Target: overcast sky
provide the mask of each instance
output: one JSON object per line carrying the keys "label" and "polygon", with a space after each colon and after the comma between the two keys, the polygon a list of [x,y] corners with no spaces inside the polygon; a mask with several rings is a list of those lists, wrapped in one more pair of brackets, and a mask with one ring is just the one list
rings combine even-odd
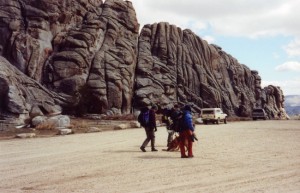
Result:
{"label": "overcast sky", "polygon": [[261,77],[263,86],[271,84],[281,87],[285,95],[300,95],[300,0],[211,0],[207,1],[193,0],[131,0],[136,11],[138,20],[142,28],[146,24],[152,24],[156,22],[168,22],[184,29],[189,28],[206,41],[219,45],[225,51],[233,56],[241,63],[247,65],[250,69],[259,71]]}

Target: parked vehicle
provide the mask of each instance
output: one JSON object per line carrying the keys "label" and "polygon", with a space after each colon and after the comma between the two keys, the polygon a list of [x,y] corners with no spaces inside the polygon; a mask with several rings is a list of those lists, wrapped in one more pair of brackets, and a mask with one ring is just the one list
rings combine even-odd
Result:
{"label": "parked vehicle", "polygon": [[203,108],[201,111],[201,117],[203,121],[204,124],[207,124],[209,122],[219,124],[221,122],[225,122],[223,123],[227,124],[227,114],[223,112],[221,108]]}
{"label": "parked vehicle", "polygon": [[255,108],[257,109],[253,109],[252,114],[252,119],[254,120],[261,119],[266,120],[268,117],[265,111],[263,110],[265,109],[259,108]]}

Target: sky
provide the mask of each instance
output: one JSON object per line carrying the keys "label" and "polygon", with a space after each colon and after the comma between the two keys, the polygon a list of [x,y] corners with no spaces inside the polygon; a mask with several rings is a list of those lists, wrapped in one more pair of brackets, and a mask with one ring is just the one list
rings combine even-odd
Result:
{"label": "sky", "polygon": [[270,85],[279,86],[283,91],[283,95],[300,95],[300,0],[211,0],[207,1],[197,0],[129,0],[133,3],[141,29],[146,24],[151,24],[161,22],[167,22],[175,25],[183,29],[190,29],[201,38],[219,46],[226,52],[234,57],[242,64],[244,64],[252,70],[257,70],[262,78],[262,87]]}

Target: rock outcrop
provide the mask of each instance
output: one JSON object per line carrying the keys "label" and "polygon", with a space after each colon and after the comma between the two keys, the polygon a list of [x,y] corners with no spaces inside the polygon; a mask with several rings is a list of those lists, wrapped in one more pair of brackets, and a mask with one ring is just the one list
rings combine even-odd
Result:
{"label": "rock outcrop", "polygon": [[173,102],[186,103],[192,103],[195,112],[205,107],[222,107],[226,113],[232,116],[249,116],[253,107],[264,107],[273,118],[282,113],[284,97],[280,88],[273,86],[261,89],[261,79],[257,71],[253,71],[217,46],[209,44],[189,30],[183,30],[167,23],[161,23],[144,26],[139,36],[139,26],[134,9],[131,2],[119,0],[106,0],[103,4],[102,0],[41,0],[37,1],[27,0],[1,0],[0,5],[0,55],[5,58],[0,58],[0,113],[2,117],[23,117],[18,120],[24,120],[30,116],[45,115],[57,112],[62,109],[63,113],[77,114],[81,115],[86,113],[101,114],[128,114],[142,106],[156,103],[164,107]]}
{"label": "rock outcrop", "polygon": [[65,95],[66,96],[61,96],[47,89],[38,82],[30,78],[21,72],[15,67],[9,63],[6,59],[0,56],[0,119],[10,120],[13,123],[19,124],[25,122],[31,118],[29,117],[34,117],[40,115],[56,114],[61,112],[61,106],[65,106],[72,102],[72,97]]}
{"label": "rock outcrop", "polygon": [[261,98],[262,99],[257,101],[261,102],[261,107],[263,107],[268,115],[270,119],[289,119],[289,117],[286,112],[284,108],[284,96],[282,91],[279,87],[271,85],[269,85],[263,89],[261,97]]}
{"label": "rock outcrop", "polygon": [[163,107],[172,102],[179,101],[185,103],[193,103],[197,109],[208,107],[222,107],[229,115],[248,116],[254,106],[261,97],[260,77],[256,71],[252,71],[246,66],[241,64],[234,58],[215,45],[211,45],[206,42],[189,30],[182,30],[175,26],[164,23],[143,26],[139,39],[139,55],[137,69],[136,93],[135,98],[138,106],[153,103],[160,103]]}
{"label": "rock outcrop", "polygon": [[133,93],[133,81],[137,55],[137,42],[139,26],[131,2],[116,0],[108,0],[104,3],[100,0],[67,0],[63,1],[53,0],[30,1],[26,0],[5,0],[0,2],[0,32],[4,35],[0,37],[0,54],[6,58],[22,72],[31,78],[39,82],[52,91],[73,96],[78,100],[64,110],[77,110],[74,106],[80,106],[81,111],[95,113],[105,113],[109,111],[113,114],[129,113],[131,108],[131,100]]}

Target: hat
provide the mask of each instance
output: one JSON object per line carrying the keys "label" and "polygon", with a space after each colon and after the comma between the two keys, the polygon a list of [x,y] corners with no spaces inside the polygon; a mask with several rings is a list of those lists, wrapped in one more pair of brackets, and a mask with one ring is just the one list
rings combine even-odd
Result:
{"label": "hat", "polygon": [[190,105],[185,105],[184,108],[184,110],[189,111],[191,112],[192,110]]}
{"label": "hat", "polygon": [[141,110],[141,112],[146,112],[150,109],[147,107],[143,107]]}
{"label": "hat", "polygon": [[151,109],[158,110],[158,106],[157,105],[153,105]]}

